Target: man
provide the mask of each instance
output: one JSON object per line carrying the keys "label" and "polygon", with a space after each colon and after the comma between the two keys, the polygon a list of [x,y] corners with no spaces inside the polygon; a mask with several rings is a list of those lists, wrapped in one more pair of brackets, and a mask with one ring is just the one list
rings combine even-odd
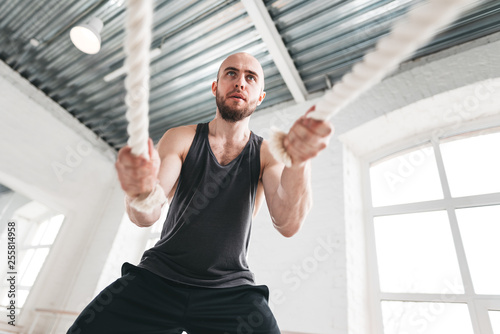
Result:
{"label": "man", "polygon": [[271,155],[268,142],[251,132],[248,127],[250,116],[265,97],[263,70],[258,61],[247,53],[238,53],[228,57],[222,64],[212,88],[217,106],[215,118],[210,123],[178,127],[168,130],[161,139],[156,151],[150,139],[149,146],[150,160],[132,155],[129,147],[122,148],[118,155],[116,167],[122,187],[126,194],[127,212],[131,220],[140,227],[150,226],[159,219],[161,211],[160,204],[150,213],[137,212],[129,203],[132,199],[149,194],[159,182],[167,197],[170,205],[159,243],[145,252],[139,265],[124,264],[122,277],[101,292],[79,317],[68,333],[179,333],[186,331],[191,334],[281,333],[268,305],[269,291],[265,285],[255,285],[253,275],[246,264],[246,253],[249,239],[251,222],[265,197],[274,226],[284,237],[291,237],[297,232],[311,207],[310,172],[310,160],[326,147],[332,130],[331,124],[301,117],[292,127],[284,140],[285,147],[292,160],[292,167],[286,168]]}

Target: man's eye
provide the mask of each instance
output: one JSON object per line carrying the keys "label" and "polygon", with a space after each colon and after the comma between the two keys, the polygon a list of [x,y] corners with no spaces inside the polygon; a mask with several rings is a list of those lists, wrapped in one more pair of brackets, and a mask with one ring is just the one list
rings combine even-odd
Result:
{"label": "man's eye", "polygon": [[247,75],[247,80],[252,81],[256,81],[256,80],[255,76],[249,75],[248,77]]}
{"label": "man's eye", "polygon": [[234,76],[236,73],[233,71],[228,71],[227,74],[229,76]]}

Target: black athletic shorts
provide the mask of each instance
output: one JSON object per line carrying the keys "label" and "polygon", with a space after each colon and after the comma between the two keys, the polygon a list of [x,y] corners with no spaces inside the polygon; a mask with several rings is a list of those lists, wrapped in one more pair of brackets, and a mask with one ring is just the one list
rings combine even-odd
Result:
{"label": "black athletic shorts", "polygon": [[208,288],[191,286],[172,282],[144,269],[125,263],[122,267],[122,277],[104,289],[81,313],[66,334],[178,334],[184,331],[191,334],[280,334],[277,323],[268,305],[269,289],[264,285],[254,286],[248,285],[226,288]]}

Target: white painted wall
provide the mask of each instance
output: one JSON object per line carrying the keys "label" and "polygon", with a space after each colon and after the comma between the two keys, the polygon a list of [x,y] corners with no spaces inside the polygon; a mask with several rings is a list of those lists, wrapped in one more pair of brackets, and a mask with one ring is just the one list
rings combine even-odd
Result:
{"label": "white painted wall", "polygon": [[[433,116],[425,115],[416,109],[408,114],[400,113],[403,107],[442,93],[486,80],[500,77],[500,63],[496,61],[500,50],[499,33],[405,65],[399,71],[349,106],[333,120],[337,130],[329,148],[313,162],[314,208],[300,233],[291,239],[283,238],[273,229],[265,206],[254,222],[249,262],[260,284],[267,284],[271,290],[271,303],[282,329],[288,331],[319,334],[370,333],[368,290],[366,278],[360,178],[357,165],[359,157],[370,152],[365,148],[391,145],[394,139],[417,135],[420,129],[396,131],[419,119],[430,129],[435,123],[434,117],[462,117],[458,109],[436,110]],[[115,254],[134,231],[128,227],[119,230],[123,212],[123,198],[114,171],[114,152],[54,103],[0,62],[0,137],[2,145],[0,151],[0,182],[28,197],[35,199],[67,215],[67,219],[26,306],[27,310],[42,307],[79,311],[95,294],[97,289],[118,274]],[[286,106],[256,112],[250,125],[256,133],[267,136],[271,125],[284,124],[284,130],[313,103],[314,99],[297,106]],[[60,177],[53,170],[57,163],[68,167]],[[32,312],[27,312],[19,321],[28,324],[32,319]],[[71,155],[79,150],[80,159]],[[365,125],[371,124],[371,130],[363,129]],[[101,275],[105,267],[111,270]],[[384,144],[378,141],[384,136]]]}
{"label": "white painted wall", "polygon": [[[342,218],[337,221],[336,217],[344,217],[342,176],[342,158],[342,147],[338,141],[332,141],[331,146],[314,160],[312,177],[314,206],[301,231],[292,238],[287,239],[274,230],[265,205],[254,221],[249,257],[249,265],[254,270],[258,283],[268,285],[271,291],[271,304],[282,330],[309,333],[331,333],[334,328],[346,333],[347,329],[347,320],[343,315],[343,310],[338,308],[347,303],[345,273],[344,225]],[[286,112],[278,111],[264,116],[264,111],[255,115],[251,125],[255,132],[266,136],[269,132],[269,126],[285,122],[281,129],[286,130],[312,103],[307,102],[299,106],[288,108]]]}

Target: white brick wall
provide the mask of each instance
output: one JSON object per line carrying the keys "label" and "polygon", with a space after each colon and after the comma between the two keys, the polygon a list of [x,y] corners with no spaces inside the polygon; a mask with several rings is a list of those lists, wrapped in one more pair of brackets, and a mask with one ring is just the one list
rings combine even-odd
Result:
{"label": "white brick wall", "polygon": [[[344,222],[336,217],[343,217],[342,156],[342,147],[338,141],[333,140],[329,148],[320,154],[313,162],[312,180],[314,207],[299,233],[290,239],[286,239],[273,229],[269,215],[265,206],[254,221],[249,258],[249,263],[257,278],[258,283],[268,285],[271,291],[271,304],[282,330],[320,334],[347,333],[347,320],[345,307],[347,295],[345,289],[346,282],[345,267]],[[312,103],[307,102],[300,106],[291,108],[285,112],[270,113],[261,118],[259,114],[252,120],[251,127],[257,134],[267,134],[269,125],[283,120],[286,124],[282,128],[287,129]]]}

